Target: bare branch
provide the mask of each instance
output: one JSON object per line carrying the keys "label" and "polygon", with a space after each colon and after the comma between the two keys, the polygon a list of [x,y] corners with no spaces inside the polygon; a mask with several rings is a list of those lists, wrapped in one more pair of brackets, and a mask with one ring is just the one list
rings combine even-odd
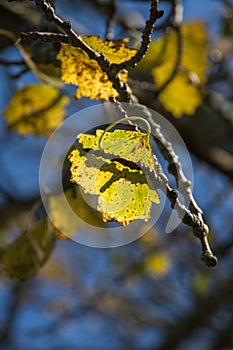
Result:
{"label": "bare branch", "polygon": [[158,10],[158,0],[151,0],[151,4],[150,13],[149,19],[146,22],[145,27],[142,34],[142,38],[141,45],[139,49],[136,54],[132,58],[117,65],[114,66],[116,66],[118,71],[125,69],[129,67],[134,67],[142,60],[149,48],[149,45],[151,41],[151,35],[153,31],[156,20],[162,17],[164,13],[164,11],[160,10]]}
{"label": "bare branch", "polygon": [[111,0],[110,6],[110,13],[107,24],[106,32],[105,36],[107,40],[112,40],[113,38],[113,30],[116,18],[116,0]]}

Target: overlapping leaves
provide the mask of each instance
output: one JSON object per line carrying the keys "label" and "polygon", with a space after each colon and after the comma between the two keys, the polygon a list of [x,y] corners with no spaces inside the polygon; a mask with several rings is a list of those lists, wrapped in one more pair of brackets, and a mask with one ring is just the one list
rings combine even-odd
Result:
{"label": "overlapping leaves", "polygon": [[98,196],[98,204],[97,209],[102,215],[104,221],[116,221],[124,226],[129,224],[132,220],[139,219],[149,221],[152,203],[159,203],[159,196],[156,190],[152,189],[148,186],[147,179],[142,170],[134,163],[142,163],[155,171],[154,159],[147,134],[134,131],[118,130],[111,132],[105,132],[102,130],[97,130],[95,135],[85,134],[78,135],[78,146],[76,150],[73,150],[69,156],[71,163],[71,181],[76,183],[82,187],[85,193]]}
{"label": "overlapping leaves", "polygon": [[[74,47],[68,44],[61,44],[61,48],[57,57],[61,62],[61,77],[63,82],[71,84],[78,85],[78,88],[75,94],[76,99],[84,96],[93,99],[100,99],[108,101],[110,97],[117,97],[118,95],[117,91],[113,88],[112,84],[109,80],[107,74],[103,72],[95,60],[91,60],[88,56],[82,49]],[[126,46],[128,39],[118,40],[115,41],[103,40],[96,36],[81,36],[85,43],[97,52],[104,55],[111,63],[115,63],[117,64],[129,59],[136,54],[136,50],[131,49]],[[120,72],[120,78],[122,82],[127,82],[127,72]]]}

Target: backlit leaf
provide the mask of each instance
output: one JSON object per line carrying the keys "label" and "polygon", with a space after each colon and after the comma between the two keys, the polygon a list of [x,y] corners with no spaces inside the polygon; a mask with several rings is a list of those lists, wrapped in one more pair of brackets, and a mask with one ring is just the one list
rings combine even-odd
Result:
{"label": "backlit leaf", "polygon": [[4,115],[10,130],[16,131],[23,136],[29,134],[49,136],[54,129],[61,123],[66,113],[65,108],[69,101],[68,97],[60,94],[59,90],[41,83],[40,84],[32,85],[24,87],[16,91],[9,104],[4,111]]}
{"label": "backlit leaf", "polygon": [[[62,81],[66,83],[73,84],[78,86],[75,96],[77,98],[84,96],[93,99],[109,100],[110,97],[117,97],[118,95],[117,91],[112,87],[112,83],[109,81],[107,76],[101,69],[96,61],[89,59],[88,55],[82,50],[67,44],[62,43],[61,48],[57,57],[61,62],[61,67]],[[96,36],[81,36],[85,43],[99,53],[104,54],[111,63],[120,63],[131,58],[137,51],[126,47],[127,39],[113,41],[103,40]],[[122,82],[127,82],[127,72],[120,72],[120,78]]]}
{"label": "backlit leaf", "polygon": [[[138,67],[143,71],[150,71],[158,88],[162,87],[169,79],[176,69],[176,72],[173,78],[160,93],[158,97],[161,102],[167,110],[171,112],[174,116],[179,117],[185,114],[193,114],[202,101],[202,95],[200,89],[200,84],[206,83],[207,54],[206,41],[207,35],[203,23],[199,22],[190,22],[184,24],[181,28],[182,51],[179,53],[178,45],[178,37],[176,32],[169,32],[163,37],[151,43],[149,51]],[[180,63],[176,68],[178,54],[181,54]]]}
{"label": "backlit leaf", "polygon": [[[115,130],[112,132],[105,132],[99,145],[100,138],[104,131],[102,130],[97,130],[95,135],[85,134],[78,135],[79,144],[77,149],[72,151],[69,157],[71,164],[71,181],[76,183],[81,186],[85,193],[98,196],[98,202],[97,209],[102,215],[104,221],[117,221],[123,226],[128,225],[131,221],[137,219],[149,221],[152,202],[159,203],[160,199],[158,193],[153,189],[149,188],[146,177],[142,170],[138,167],[132,167],[132,163],[142,163],[148,166],[151,165],[153,170],[155,166],[152,151],[146,134],[133,131],[119,130]],[[122,163],[121,159],[128,161]],[[107,155],[112,155],[112,157],[107,157]],[[131,150],[129,153],[128,146]],[[90,150],[90,152],[84,152]]]}
{"label": "backlit leaf", "polygon": [[[79,134],[78,139],[79,143],[83,145],[83,148],[90,148],[94,150],[98,150],[99,146],[103,152],[111,154],[135,163],[140,162],[148,167],[153,170],[155,170],[155,162],[152,151],[150,143],[147,134],[141,132],[124,130],[119,130],[117,129],[112,132],[105,132],[102,130],[96,129],[96,135],[84,134]],[[100,138],[104,132],[104,134],[101,140],[101,144],[99,145]]]}

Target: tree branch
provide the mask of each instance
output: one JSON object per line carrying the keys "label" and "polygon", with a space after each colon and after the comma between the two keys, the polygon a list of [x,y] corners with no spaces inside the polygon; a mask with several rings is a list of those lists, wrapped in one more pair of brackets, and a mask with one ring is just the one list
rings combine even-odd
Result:
{"label": "tree branch", "polygon": [[151,0],[151,4],[150,13],[149,19],[146,22],[145,27],[142,33],[142,39],[140,47],[136,54],[130,59],[119,64],[115,64],[117,70],[119,71],[123,69],[125,69],[129,67],[134,67],[142,60],[149,48],[149,45],[151,41],[151,35],[153,31],[156,20],[162,17],[164,13],[164,11],[160,10],[158,10],[158,0]]}
{"label": "tree branch", "polygon": [[[82,38],[73,31],[70,22],[61,20],[55,13],[53,7],[48,3],[44,0],[35,0],[36,4],[42,11],[45,15],[48,20],[56,24],[60,29],[63,33],[67,34],[69,39],[73,46],[78,47],[87,53],[88,57],[96,61],[99,65],[103,72],[105,72],[112,83],[114,88],[116,89],[119,94],[121,101],[132,102],[133,98],[130,92],[126,83],[122,83],[119,77],[119,73],[120,69],[115,69],[114,65],[111,65],[108,59],[102,54],[100,54],[94,50],[84,42]],[[64,36],[59,38],[62,39],[67,40]]]}
{"label": "tree branch", "polygon": [[[142,168],[151,181],[151,187],[157,189],[161,189],[165,194],[170,202],[173,209],[177,211],[179,217],[183,223],[191,227],[194,235],[200,240],[202,249],[202,260],[204,260],[207,266],[214,266],[218,263],[217,259],[212,252],[207,238],[209,232],[209,228],[204,222],[202,215],[202,211],[194,199],[191,188],[192,184],[188,181],[183,172],[182,166],[173,148],[171,143],[167,141],[161,131],[161,126],[155,123],[150,112],[146,107],[142,107],[142,113],[150,123],[154,139],[158,146],[160,151],[164,158],[169,163],[168,170],[174,177],[180,192],[183,196],[185,201],[185,205],[182,205],[178,197],[179,193],[174,189],[172,189],[169,185],[167,176],[162,171],[162,169],[155,157],[155,171],[140,163],[141,168]],[[134,125],[136,130],[140,131],[138,126],[129,120],[130,124]],[[118,109],[124,109],[118,101]]]}

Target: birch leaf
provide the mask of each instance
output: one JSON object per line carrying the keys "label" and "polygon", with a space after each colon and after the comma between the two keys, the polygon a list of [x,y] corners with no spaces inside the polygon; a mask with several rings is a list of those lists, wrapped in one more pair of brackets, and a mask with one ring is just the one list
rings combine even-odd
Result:
{"label": "birch leaf", "polygon": [[[104,131],[102,130],[97,130],[95,135],[83,134],[78,135],[78,145],[77,149],[72,151],[69,157],[71,164],[71,181],[81,186],[85,193],[98,196],[98,202],[97,209],[102,215],[104,221],[115,221],[124,226],[136,219],[149,221],[152,203],[159,203],[160,201],[157,191],[149,188],[146,177],[142,170],[138,167],[132,167],[132,163],[142,162],[153,167],[152,161],[153,157],[149,143],[144,147],[145,138],[147,141],[147,134],[132,131],[120,130],[116,130],[113,132],[106,132],[102,138],[101,143],[101,150],[99,147],[99,140]],[[132,146],[131,153],[127,150],[128,144]],[[114,158],[110,159],[106,155],[112,154]],[[122,163],[121,158],[129,162]],[[91,148],[93,152],[88,152]],[[146,152],[141,152],[143,148]]]}
{"label": "birch leaf", "polygon": [[10,130],[19,132],[18,133],[22,136],[29,134],[49,136],[52,132],[62,121],[66,113],[65,108],[69,101],[68,97],[60,94],[59,90],[53,87],[41,83],[38,84],[26,86],[16,91],[9,104],[3,112],[7,123]]}
{"label": "birch leaf", "polygon": [[[95,60],[91,60],[85,52],[79,48],[74,47],[68,44],[62,43],[57,57],[61,62],[61,77],[63,82],[70,84],[78,85],[78,88],[75,94],[76,99],[83,96],[98,100],[100,99],[108,101],[110,97],[117,97],[118,95],[117,91],[113,88],[112,84],[108,79],[107,75],[101,69]],[[102,40],[97,36],[81,36],[85,43],[95,50],[97,53],[104,54],[111,63],[120,63],[131,58],[137,51],[126,46],[128,39],[112,41],[106,40]],[[119,75],[122,82],[127,82],[127,72],[121,72]]]}
{"label": "birch leaf", "polygon": [[37,223],[32,230],[26,231],[19,236],[16,240],[9,244],[9,245],[4,252],[1,258],[1,262],[6,270],[10,277],[16,277],[22,280],[24,280],[35,275],[37,273],[41,266],[45,264],[51,253],[54,247],[55,241],[55,236],[49,227],[47,222],[48,221],[44,220]]}

